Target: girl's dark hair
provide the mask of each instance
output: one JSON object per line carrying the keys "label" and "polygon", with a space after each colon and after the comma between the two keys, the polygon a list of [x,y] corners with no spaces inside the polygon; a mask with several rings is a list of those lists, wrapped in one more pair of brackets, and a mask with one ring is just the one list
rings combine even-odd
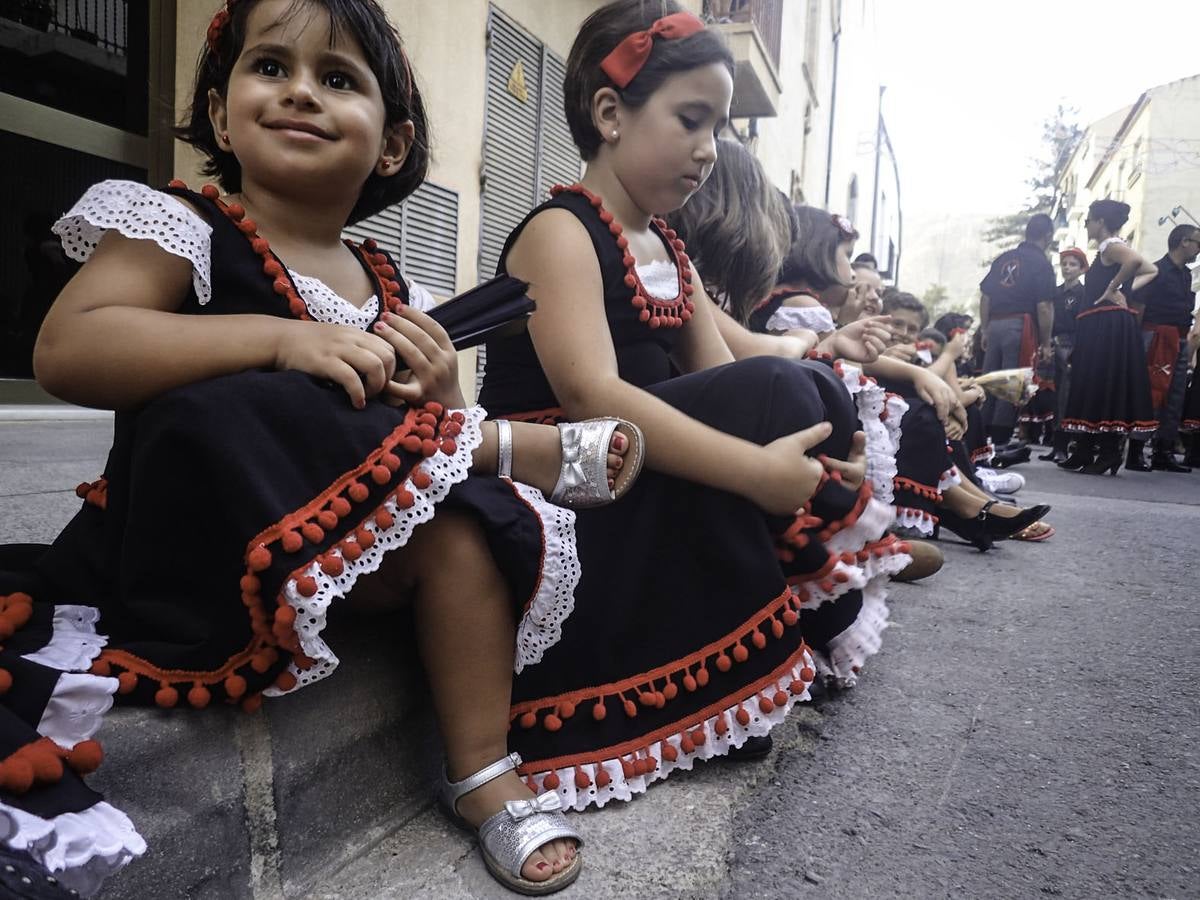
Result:
{"label": "girl's dark hair", "polygon": [[1128,220],[1131,208],[1128,204],[1110,199],[1102,199],[1090,203],[1088,217],[1102,222],[1109,232],[1116,234],[1119,230]]}
{"label": "girl's dark hair", "polygon": [[934,326],[939,332],[948,337],[953,330],[958,329],[969,331],[974,321],[972,316],[964,313],[950,312],[942,315],[935,321]]}
{"label": "girl's dark hair", "polygon": [[670,75],[720,62],[733,76],[734,67],[732,55],[719,33],[706,29],[681,39],[666,40],[655,38],[649,58],[642,69],[624,89],[617,88],[600,67],[602,62],[623,39],[636,32],[649,29],[657,19],[684,10],[675,0],[617,0],[600,8],[584,21],[573,44],[567,61],[564,84],[564,112],[574,141],[584,161],[594,158],[603,140],[592,122],[592,101],[597,91],[606,87],[614,88],[626,106],[639,109]]}
{"label": "girl's dark hair", "polygon": [[684,206],[670,215],[667,220],[687,245],[687,250],[712,298],[719,301],[739,321],[745,322],[756,303],[768,295],[775,283],[775,275],[790,244],[789,204],[771,183],[758,160],[737,141],[719,140],[716,162],[709,178]]}
{"label": "girl's dark hair", "polygon": [[[358,42],[381,91],[388,125],[411,121],[415,135],[401,170],[386,178],[373,172],[365,182],[346,224],[351,224],[403,200],[419,187],[427,175],[430,160],[428,122],[420,91],[416,83],[399,35],[375,0],[294,0],[282,16],[283,22],[301,14],[322,10],[329,16],[331,45],[347,33]],[[241,190],[241,167],[236,157],[219,146],[208,116],[208,93],[212,88],[225,97],[232,69],[244,46],[247,19],[257,0],[244,0],[231,4],[229,20],[222,29],[215,52],[205,43],[198,62],[192,103],[185,120],[176,127],[176,136],[206,156],[202,170],[206,175],[215,176],[225,191],[233,194]]]}
{"label": "girl's dark hair", "polygon": [[816,207],[797,205],[794,209],[795,238],[784,259],[778,278],[779,283],[791,283],[803,281],[813,290],[822,291],[836,284],[847,286],[838,275],[837,247],[849,237],[838,227],[833,214]]}

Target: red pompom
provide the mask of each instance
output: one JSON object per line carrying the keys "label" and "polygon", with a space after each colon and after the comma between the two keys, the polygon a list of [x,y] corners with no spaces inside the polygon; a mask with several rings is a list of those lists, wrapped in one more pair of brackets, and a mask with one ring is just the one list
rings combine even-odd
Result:
{"label": "red pompom", "polygon": [[265,651],[261,651],[252,656],[250,664],[252,669],[259,674],[263,674],[271,667],[272,663],[271,656]]}
{"label": "red pompom", "polygon": [[737,722],[743,727],[747,727],[750,722],[750,716],[747,710],[740,706],[735,715]]}
{"label": "red pompom", "polygon": [[166,708],[173,708],[178,702],[179,698],[178,691],[168,684],[163,684],[155,694],[155,702],[159,707]]}
{"label": "red pompom", "polygon": [[338,521],[338,516],[331,510],[327,509],[319,512],[317,516],[318,523],[323,529],[330,530],[336,528]]}
{"label": "red pompom", "polygon": [[775,706],[778,707],[782,707],[786,705],[788,698],[787,693],[781,690],[777,690],[772,699]]}
{"label": "red pompom", "polygon": [[129,694],[137,687],[138,675],[128,671],[118,674],[118,693],[123,694]]}
{"label": "red pompom", "polygon": [[632,762],[628,760],[622,759],[621,762],[622,772],[625,779],[632,779],[635,775],[634,768]]}
{"label": "red pompom", "polygon": [[781,615],[784,623],[788,626],[794,626],[797,622],[799,618],[798,614],[793,609],[785,609]]}
{"label": "red pompom", "polygon": [[306,575],[300,575],[295,580],[297,592],[304,597],[312,597],[317,593],[318,587],[316,581],[312,576]]}
{"label": "red pompom", "polygon": [[663,759],[669,762],[675,762],[678,757],[678,752],[675,747],[665,740],[660,743],[660,752]]}
{"label": "red pompom", "polygon": [[576,710],[575,704],[568,701],[564,701],[558,705],[558,712],[562,719],[569,719],[575,714]]}
{"label": "red pompom", "polygon": [[391,472],[386,466],[380,465],[374,465],[370,470],[370,475],[372,479],[376,484],[381,485],[387,484],[391,478]]}
{"label": "red pompom", "polygon": [[741,663],[746,662],[749,656],[749,652],[743,644],[739,643],[733,649],[733,657],[736,662]]}
{"label": "red pompom", "polygon": [[709,673],[705,667],[701,667],[696,673],[696,682],[701,687],[705,687],[709,682]]}
{"label": "red pompom", "polygon": [[562,727],[562,720],[556,715],[552,713],[546,716],[543,720],[543,725],[549,732],[558,732]]}
{"label": "red pompom", "polygon": [[281,536],[280,542],[283,549],[286,553],[294,553],[300,550],[303,545],[303,539],[299,533],[290,530],[284,532]]}
{"label": "red pompom", "polygon": [[678,693],[678,686],[672,681],[668,680],[661,693],[665,700],[668,701],[675,699]]}
{"label": "red pompom", "polygon": [[11,673],[6,669],[0,669],[0,694],[5,694],[12,688],[13,680]]}
{"label": "red pompom", "polygon": [[611,782],[611,777],[603,767],[599,767],[596,776],[596,783],[597,787],[602,788],[607,787]]}
{"label": "red pompom", "polygon": [[44,783],[55,783],[62,779],[63,771],[63,761],[54,750],[42,743],[33,747],[25,754],[32,766],[37,781]]}
{"label": "red pompom", "polygon": [[297,677],[291,672],[285,670],[275,679],[274,686],[281,691],[286,692],[293,690],[297,684]]}
{"label": "red pompom", "polygon": [[271,565],[272,559],[270,551],[264,546],[260,544],[252,549],[247,556],[247,562],[248,566],[252,572],[259,572],[265,570]]}
{"label": "red pompom", "polygon": [[421,490],[429,488],[432,483],[432,479],[430,475],[422,469],[416,469],[411,476],[411,480],[415,487]]}
{"label": "red pompom", "polygon": [[190,689],[187,694],[187,700],[192,707],[199,709],[205,708],[211,700],[211,693],[205,686],[197,684]]}
{"label": "red pompom", "polygon": [[637,713],[637,709],[632,701],[626,700],[624,703],[624,710],[627,716],[631,718],[636,717]]}
{"label": "red pompom", "polygon": [[605,719],[607,712],[605,704],[601,699],[595,702],[592,711],[593,720],[602,721]]}
{"label": "red pompom", "polygon": [[368,488],[360,482],[354,482],[348,488],[347,492],[352,500],[359,503],[363,502],[367,497],[369,493]]}
{"label": "red pompom", "polygon": [[322,572],[333,577],[340,576],[344,570],[344,564],[341,557],[333,554],[326,554],[321,560],[320,564]]}
{"label": "red pompom", "polygon": [[205,184],[201,189],[201,195],[210,200],[216,200],[220,195],[220,191],[215,185],[209,184]]}
{"label": "red pompom", "polygon": [[547,790],[556,790],[560,785],[560,780],[556,772],[551,772],[543,779],[543,787]]}
{"label": "red pompom", "polygon": [[370,549],[374,544],[376,539],[374,533],[365,528],[361,527],[355,530],[355,539],[357,543],[363,550]]}
{"label": "red pompom", "polygon": [[530,729],[536,726],[537,722],[537,714],[531,711],[525,713],[520,717],[519,722],[522,728]]}
{"label": "red pompom", "polygon": [[724,735],[728,730],[728,722],[724,713],[721,713],[714,724],[714,730],[717,735]]}
{"label": "red pompom", "polygon": [[353,562],[360,558],[363,551],[357,542],[348,540],[339,545],[344,559]]}
{"label": "red pompom", "polygon": [[258,711],[261,707],[263,702],[263,698],[261,693],[248,696],[242,701],[241,706],[242,710],[247,713],[253,713]]}
{"label": "red pompom", "polygon": [[246,680],[240,675],[233,674],[224,679],[224,689],[227,697],[235,700],[243,696],[247,688]]}
{"label": "red pompom", "polygon": [[374,520],[377,526],[382,529],[389,529],[393,526],[395,521],[393,516],[387,509],[378,509],[374,517]]}
{"label": "red pompom", "polygon": [[[717,657],[715,663],[719,671],[724,672],[729,672],[733,664],[730,658],[723,650]],[[745,652],[743,647],[742,650]]]}
{"label": "red pompom", "polygon": [[815,677],[815,672],[811,667],[805,666],[801,669],[800,675],[801,679],[806,682],[811,683]]}
{"label": "red pompom", "polygon": [[577,768],[575,773],[574,780],[575,785],[578,790],[587,790],[591,785],[591,781],[585,772],[581,769]]}
{"label": "red pompom", "polygon": [[102,763],[104,755],[100,743],[94,740],[85,740],[77,744],[66,754],[66,761],[71,768],[80,774],[88,774],[97,770]]}
{"label": "red pompom", "polygon": [[694,744],[701,746],[705,744],[707,738],[706,733],[702,728],[697,728],[691,732],[691,738]]}
{"label": "red pompom", "polygon": [[778,619],[772,619],[771,624],[772,635],[777,639],[782,638],[784,631],[784,626]]}
{"label": "red pompom", "polygon": [[638,702],[643,706],[648,707],[656,705],[655,692],[639,692],[638,697]]}
{"label": "red pompom", "polygon": [[684,734],[680,739],[680,750],[686,754],[691,754],[696,750],[693,742],[687,734]]}
{"label": "red pompom", "polygon": [[694,692],[697,688],[697,683],[695,678],[689,673],[682,679],[685,690],[689,692]]}
{"label": "red pompom", "polygon": [[35,775],[34,770],[30,762],[20,756],[14,756],[5,761],[0,767],[0,786],[14,794],[23,794],[28,791],[33,784]]}

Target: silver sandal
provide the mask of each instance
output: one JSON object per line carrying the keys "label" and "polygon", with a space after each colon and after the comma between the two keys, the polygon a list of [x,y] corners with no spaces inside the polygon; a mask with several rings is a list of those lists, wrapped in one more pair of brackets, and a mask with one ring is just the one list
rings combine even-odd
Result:
{"label": "silver sandal", "polygon": [[[560,475],[548,500],[557,505],[572,508],[587,508],[605,505],[618,499],[628,491],[640,473],[644,462],[644,438],[638,426],[620,418],[599,418],[558,424],[562,457]],[[511,424],[506,420],[496,420],[498,432],[498,475],[511,479],[512,453]],[[613,434],[620,427],[629,444],[612,489],[608,489],[607,458]]]}
{"label": "silver sandal", "polygon": [[[581,836],[568,824],[562,810],[561,798],[556,792],[548,791],[531,800],[507,801],[504,809],[484,821],[478,830],[480,848],[486,866],[493,877],[506,887],[521,894],[532,896],[548,895],[565,888],[576,880],[582,868],[582,857],[577,854],[566,868],[545,881],[535,882],[521,877],[521,869],[530,856],[541,847],[556,839],[575,840],[578,849],[583,843]],[[462,796],[518,767],[522,761],[516,752],[457,782],[451,783],[443,772],[441,800],[453,822],[469,831],[476,830],[457,812],[457,802]]]}

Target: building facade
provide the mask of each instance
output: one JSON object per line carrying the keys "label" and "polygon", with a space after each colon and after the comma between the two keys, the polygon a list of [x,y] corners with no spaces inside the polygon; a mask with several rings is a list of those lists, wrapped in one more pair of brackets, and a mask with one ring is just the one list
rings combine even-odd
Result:
{"label": "building facade", "polygon": [[[0,377],[27,377],[35,330],[70,269],[47,229],[90,184],[105,178],[126,178],[159,185],[176,176],[196,186],[204,181],[195,152],[172,138],[172,124],[189,103],[195,65],[216,0],[29,0],[0,7],[0,140],[6,172],[23,175],[4,180],[0,201]],[[413,0],[380,0],[405,40],[431,117],[433,160],[428,183],[404,204],[348,231],[371,234],[400,259],[405,271],[444,298],[492,275],[504,238],[553,183],[577,179],[582,167],[561,113],[564,62],[579,25],[603,0],[453,0],[437,4]],[[857,250],[871,249],[885,268],[895,269],[900,249],[899,182],[882,118],[881,91],[874,67],[874,0],[684,0],[725,34],[736,60],[732,130],[760,156],[774,182],[795,199],[850,215],[863,236]]]}
{"label": "building facade", "polygon": [[1146,90],[1134,103],[1090,124],[1059,179],[1055,211],[1059,246],[1087,246],[1085,223],[1089,203],[1106,197],[1128,203],[1132,212],[1122,235],[1149,258],[1157,258],[1166,251],[1167,235],[1176,224],[1194,223],[1200,215],[1200,74]]}

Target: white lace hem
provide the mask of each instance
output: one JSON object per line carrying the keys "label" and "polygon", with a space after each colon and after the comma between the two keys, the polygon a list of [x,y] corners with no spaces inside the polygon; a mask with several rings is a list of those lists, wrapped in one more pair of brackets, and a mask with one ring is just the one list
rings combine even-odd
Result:
{"label": "white lace hem", "polygon": [[99,620],[99,611],[92,607],[76,605],[56,605],[52,618],[53,631],[50,641],[36,651],[23,655],[23,659],[62,671],[85,671],[107,643],[107,637],[96,632],[96,625]]}
{"label": "white lace hem", "polygon": [[[581,811],[592,805],[599,808],[614,800],[627,801],[646,790],[650,784],[664,779],[677,770],[691,770],[696,761],[725,755],[733,748],[741,747],[749,737],[766,735],[777,725],[784,721],[795,704],[809,699],[807,685],[802,677],[802,669],[813,666],[812,658],[806,653],[804,658],[779,678],[727,708],[723,712],[680,730],[688,735],[695,749],[686,753],[681,746],[680,733],[649,745],[647,752],[656,765],[652,774],[625,776],[621,758],[612,758],[599,763],[554,769],[560,783],[556,791],[566,809]],[[772,700],[781,692],[786,698],[782,706],[772,704],[771,712],[764,712],[759,704],[760,697]],[[549,770],[531,775],[540,794]],[[736,714],[743,707],[750,716],[745,727],[737,721]],[[606,786],[598,787],[595,780],[602,769],[610,780]],[[587,776],[589,787],[579,787],[576,782],[577,771]],[[804,692],[792,695],[790,688],[796,682],[805,683]],[[674,761],[664,758],[663,747],[668,745],[677,757]],[[717,721],[723,718],[727,727],[723,735],[716,732]],[[629,761],[646,758],[641,752],[624,757]],[[698,732],[703,732],[703,742],[697,742],[693,736]]]}
{"label": "white lace hem", "polygon": [[77,743],[91,738],[100,728],[104,714],[111,708],[119,684],[118,679],[87,674],[64,673],[59,676],[37,726],[37,731],[65,749],[72,749]]}
{"label": "white lace hem", "polygon": [[[897,473],[896,454],[899,444],[899,418],[895,419],[894,427],[890,427],[884,413],[888,403],[888,395],[875,380],[866,376],[855,366],[840,361],[836,367],[843,383],[855,402],[861,427],[866,437],[867,475],[874,497],[882,503],[890,505],[894,500],[893,483]],[[907,411],[907,404],[900,398],[899,402]],[[888,419],[893,414],[889,410]]]}
{"label": "white lace hem", "polygon": [[835,331],[836,327],[831,314],[826,308],[820,306],[812,307],[782,306],[769,318],[765,329],[770,332],[786,332],[798,329],[806,329],[821,334]]}
{"label": "white lace hem", "polygon": [[897,527],[913,530],[922,535],[928,537],[933,535],[936,522],[930,514],[916,509],[905,507],[896,507],[896,514],[895,523]]}
{"label": "white lace hem", "polygon": [[1,838],[10,848],[27,852],[64,886],[88,897],[99,890],[103,880],[146,851],[146,843],[126,815],[103,800],[82,812],[61,814],[51,819],[45,819],[0,802],[0,827],[8,830]]}
{"label": "white lace hem", "polygon": [[[320,636],[326,625],[327,610],[333,601],[348,594],[360,576],[376,572],[387,552],[406,545],[416,527],[433,518],[436,504],[443,500],[453,486],[468,477],[473,451],[483,442],[480,425],[486,414],[482,407],[477,406],[463,411],[465,418],[461,432],[456,439],[457,449],[453,455],[447,455],[440,450],[417,466],[432,479],[426,489],[417,488],[410,475],[401,485],[415,498],[412,507],[401,509],[392,496],[380,508],[388,511],[395,520],[390,528],[381,528],[371,515],[360,525],[376,538],[371,547],[364,548],[359,558],[353,561],[342,557],[338,549],[329,552],[342,559],[343,567],[340,575],[329,575],[322,568],[319,560],[314,560],[290,578],[282,589],[285,600],[296,612],[294,630],[299,640],[302,652],[313,664],[302,671],[293,660],[285,670],[295,677],[295,685],[288,690],[273,686],[263,691],[264,696],[276,697],[293,692],[327,677],[336,669],[339,659]],[[309,576],[317,585],[316,592],[307,598],[298,591],[297,580],[301,576]],[[351,534],[346,540],[355,540]]]}
{"label": "white lace hem", "polygon": [[878,652],[882,644],[882,633],[888,625],[889,612],[885,602],[887,574],[882,574],[867,583],[863,588],[862,608],[854,623],[830,641],[827,655],[814,651],[815,670],[829,685],[844,689],[854,687],[861,671],[867,660]]}
{"label": "white lace hem", "polygon": [[543,545],[543,561],[537,589],[517,628],[514,672],[519,673],[527,666],[540,662],[546,650],[560,640],[563,623],[574,609],[574,593],[582,573],[577,551],[574,527],[575,514],[572,510],[550,503],[537,488],[518,482],[511,483],[518,496],[530,506],[540,521]]}

